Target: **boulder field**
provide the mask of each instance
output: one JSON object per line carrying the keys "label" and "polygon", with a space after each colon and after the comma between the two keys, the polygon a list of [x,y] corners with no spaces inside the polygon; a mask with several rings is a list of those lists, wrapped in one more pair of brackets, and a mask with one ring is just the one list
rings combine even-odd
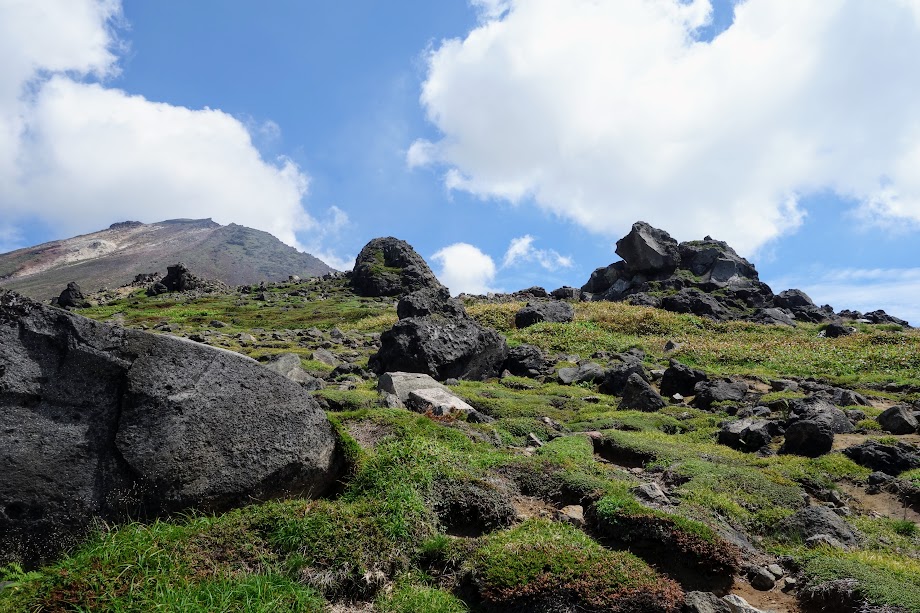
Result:
{"label": "boulder field", "polygon": [[213,512],[275,496],[315,496],[324,493],[340,474],[342,463],[332,427],[312,397],[300,385],[242,355],[177,338],[103,324],[2,291],[0,295],[0,563],[22,559],[33,565],[52,558],[78,541],[98,521],[113,523],[156,517],[187,510]]}

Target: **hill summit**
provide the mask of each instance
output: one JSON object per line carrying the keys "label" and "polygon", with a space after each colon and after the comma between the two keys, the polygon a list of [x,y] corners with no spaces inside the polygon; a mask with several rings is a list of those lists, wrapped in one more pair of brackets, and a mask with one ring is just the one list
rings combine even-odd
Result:
{"label": "hill summit", "polygon": [[68,282],[76,280],[85,289],[93,291],[102,287],[116,287],[129,283],[140,273],[164,272],[168,266],[180,260],[204,278],[217,279],[229,285],[240,285],[285,279],[292,274],[303,277],[318,276],[334,270],[313,255],[297,251],[266,232],[234,224],[223,226],[209,219],[174,219],[149,224],[133,221],[115,223],[105,230],[0,254],[0,285],[36,299],[46,300],[56,296]]}

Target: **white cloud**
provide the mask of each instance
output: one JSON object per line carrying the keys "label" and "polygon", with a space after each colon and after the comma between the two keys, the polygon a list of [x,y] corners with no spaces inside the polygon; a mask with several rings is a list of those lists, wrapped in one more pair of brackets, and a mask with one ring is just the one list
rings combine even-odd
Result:
{"label": "white cloud", "polygon": [[920,223],[920,70],[920,4],[915,0],[830,0],[804,3],[796,0],[749,0],[736,4],[734,23],[710,42],[697,41],[693,34],[712,17],[710,0],[509,0],[477,0],[473,3],[485,18],[464,40],[447,40],[431,52],[421,100],[429,119],[443,133],[439,142],[416,141],[406,157],[410,166],[442,164],[447,186],[483,197],[535,202],[538,206],[604,235],[621,236],[637,218],[666,229],[681,240],[715,234],[748,255],[769,240],[801,224],[800,198],[825,189],[859,202],[869,219]]}
{"label": "white cloud", "polygon": [[219,110],[208,108],[197,110],[153,101],[101,84],[81,81],[83,74],[106,78],[116,74],[119,45],[111,33],[112,22],[121,18],[119,0],[8,0],[0,4],[0,54],[4,59],[0,74],[0,215],[10,224],[36,217],[63,235],[97,230],[117,220],[136,219],[147,222],[180,217],[211,217],[219,223],[237,223],[270,232],[288,244],[297,246],[296,233],[317,226],[301,204],[309,183],[307,175],[289,158],[263,159],[252,138],[277,139],[281,130],[271,120],[250,126]]}
{"label": "white cloud", "polygon": [[440,271],[435,274],[441,282],[451,290],[452,296],[460,293],[477,294],[484,294],[495,291],[491,286],[496,274],[496,267],[492,258],[474,246],[466,243],[456,243],[443,248],[434,254],[431,259],[440,265]]}
{"label": "white cloud", "polygon": [[0,223],[0,253],[4,253],[18,249],[24,246],[22,234],[16,227],[5,223]]}
{"label": "white cloud", "polygon": [[797,287],[803,290],[818,304],[830,304],[837,310],[848,309],[866,312],[883,309],[889,314],[907,320],[914,326],[920,325],[920,268],[872,269],[849,268],[811,274],[808,278],[786,278],[770,284],[776,291],[788,287]]}
{"label": "white cloud", "polygon": [[351,221],[347,213],[336,206],[331,206],[327,211],[325,217],[319,220],[310,236],[310,240],[304,245],[297,245],[300,249],[309,252],[323,261],[333,268],[342,271],[353,269],[356,256],[350,254],[343,256],[339,255],[334,249],[325,246],[331,243],[336,243],[342,230],[350,226]]}
{"label": "white cloud", "polygon": [[561,268],[569,268],[573,266],[573,261],[570,257],[561,255],[554,250],[548,250],[536,249],[533,245],[535,238],[529,234],[511,240],[503,260],[502,268],[524,263],[536,263],[548,271],[555,271]]}

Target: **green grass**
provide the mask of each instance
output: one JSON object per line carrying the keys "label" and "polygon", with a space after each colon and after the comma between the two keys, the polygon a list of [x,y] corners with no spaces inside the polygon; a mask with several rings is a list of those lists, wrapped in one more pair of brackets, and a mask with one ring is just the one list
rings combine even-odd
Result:
{"label": "green grass", "polygon": [[570,526],[542,520],[528,520],[517,527],[491,535],[483,540],[470,559],[469,566],[481,598],[492,607],[525,610],[529,607],[569,605],[585,611],[618,611],[645,610],[642,605],[656,602],[659,607],[647,610],[676,611],[682,598],[681,590],[676,584],[660,576],[640,559],[628,553],[611,551],[600,546],[582,532]]}
{"label": "green grass", "polygon": [[899,606],[913,612],[920,611],[920,564],[917,560],[885,553],[861,551],[848,552],[820,550],[804,556],[803,571],[810,581],[815,583],[839,579],[852,578],[857,580],[859,592],[873,604]]}

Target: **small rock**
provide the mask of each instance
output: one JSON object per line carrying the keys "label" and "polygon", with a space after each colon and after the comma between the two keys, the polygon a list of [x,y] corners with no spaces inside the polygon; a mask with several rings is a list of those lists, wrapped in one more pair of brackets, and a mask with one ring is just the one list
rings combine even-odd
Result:
{"label": "small rock", "polygon": [[727,603],[730,609],[731,613],[764,613],[764,612],[752,606],[743,598],[735,594],[730,594],[723,597],[723,601]]}
{"label": "small rock", "polygon": [[765,568],[760,567],[754,570],[749,576],[750,584],[756,589],[763,591],[767,591],[773,588],[775,584],[775,579],[772,573]]}
{"label": "small rock", "polygon": [[629,376],[618,409],[623,410],[655,411],[666,406],[665,402],[657,392],[638,373],[634,373]]}
{"label": "small rock", "polygon": [[781,579],[785,574],[784,570],[777,564],[774,563],[767,566],[766,569],[772,574],[775,579]]}
{"label": "small rock", "polygon": [[666,505],[671,503],[667,496],[657,483],[649,482],[632,488],[632,491],[636,493],[636,495],[648,501]]}
{"label": "small rock", "polygon": [[826,546],[837,549],[846,549],[846,547],[838,540],[827,534],[818,534],[805,539],[806,546],[810,548],[817,548],[822,546]]}
{"label": "small rock", "polygon": [[875,418],[885,431],[896,435],[903,434],[908,434],[916,432],[918,427],[918,422],[910,408],[903,405],[891,407]]}
{"label": "small rock", "polygon": [[584,510],[581,505],[568,505],[557,511],[557,521],[566,522],[580,528],[585,525]]}
{"label": "small rock", "polygon": [[528,442],[532,444],[535,447],[541,447],[545,444],[533,433],[529,433],[527,437]]}

